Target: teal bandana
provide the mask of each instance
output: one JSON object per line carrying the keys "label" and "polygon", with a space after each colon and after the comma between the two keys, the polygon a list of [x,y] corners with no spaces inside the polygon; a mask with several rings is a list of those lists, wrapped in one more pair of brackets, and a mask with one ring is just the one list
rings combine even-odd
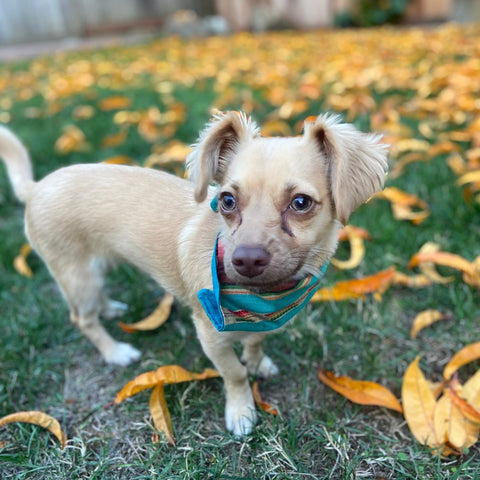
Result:
{"label": "teal bandana", "polygon": [[223,270],[223,261],[220,261],[218,254],[218,237],[217,239],[212,257],[211,268],[212,274],[213,290],[205,289],[200,290],[197,295],[206,313],[218,331],[268,331],[280,328],[301,310],[308,302],[319,287],[320,281],[327,269],[329,261],[324,265],[316,276],[310,275],[296,283],[292,282],[271,292],[253,292],[246,287],[219,280],[219,269]]}

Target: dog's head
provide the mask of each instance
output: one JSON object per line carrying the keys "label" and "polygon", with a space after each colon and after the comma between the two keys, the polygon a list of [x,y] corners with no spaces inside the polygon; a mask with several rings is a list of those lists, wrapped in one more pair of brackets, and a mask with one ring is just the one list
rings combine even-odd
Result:
{"label": "dog's head", "polygon": [[224,247],[224,265],[227,276],[237,284],[265,286],[317,272],[321,266],[335,251],[340,223],[346,224],[351,213],[371,196],[382,188],[387,168],[386,146],[378,143],[380,137],[359,132],[352,125],[339,123],[338,117],[325,115],[305,123],[303,136],[266,138],[261,136],[258,126],[243,113],[229,112],[218,116],[204,129],[187,162],[190,178],[195,182],[195,199],[199,202],[205,201],[210,182],[218,183],[218,211],[224,220],[221,236]]}

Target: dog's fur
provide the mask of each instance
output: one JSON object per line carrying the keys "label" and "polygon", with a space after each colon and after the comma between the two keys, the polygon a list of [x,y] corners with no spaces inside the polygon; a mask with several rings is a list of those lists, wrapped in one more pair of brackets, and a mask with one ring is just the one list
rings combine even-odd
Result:
{"label": "dog's fur", "polygon": [[[361,134],[352,125],[339,123],[338,118],[326,115],[306,123],[303,136],[292,138],[263,138],[258,127],[244,114],[230,112],[218,116],[205,128],[187,161],[192,182],[152,169],[101,164],[76,165],[60,169],[38,182],[34,182],[29,156],[20,141],[6,128],[0,126],[0,156],[4,159],[15,194],[26,206],[26,231],[29,241],[48,266],[69,305],[71,321],[93,342],[107,362],[126,365],[139,358],[140,352],[128,344],[115,341],[99,323],[99,316],[110,318],[124,313],[125,305],[107,298],[103,292],[104,274],[111,262],[126,261],[147,272],[168,291],[191,307],[199,339],[206,354],[223,377],[226,391],[226,427],[237,435],[249,433],[256,420],[253,399],[246,372],[257,372],[264,376],[275,374],[278,368],[260,347],[265,334],[244,332],[217,332],[198,301],[197,291],[212,287],[210,264],[215,240],[219,232],[225,246],[224,263],[227,276],[234,282],[260,289],[316,272],[335,252],[340,225],[346,223],[352,211],[382,187],[387,166],[385,145],[379,144],[378,136]],[[234,341],[244,342],[243,365],[231,347]],[[219,213],[212,211],[208,201],[219,191]],[[216,190],[209,187],[212,182],[219,184]]]}

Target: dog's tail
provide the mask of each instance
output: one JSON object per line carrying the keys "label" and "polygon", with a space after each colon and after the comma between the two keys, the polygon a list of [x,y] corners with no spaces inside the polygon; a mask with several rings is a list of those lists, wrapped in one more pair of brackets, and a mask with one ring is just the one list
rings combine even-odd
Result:
{"label": "dog's tail", "polygon": [[21,202],[25,203],[28,199],[35,183],[33,177],[32,167],[29,155],[26,149],[19,139],[7,128],[0,125],[0,157],[4,160],[9,178],[16,196]]}

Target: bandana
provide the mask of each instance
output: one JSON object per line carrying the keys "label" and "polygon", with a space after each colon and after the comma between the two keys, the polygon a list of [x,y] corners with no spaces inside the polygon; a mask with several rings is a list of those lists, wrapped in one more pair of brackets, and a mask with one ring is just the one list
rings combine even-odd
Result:
{"label": "bandana", "polygon": [[218,331],[270,331],[279,328],[291,319],[306,305],[320,285],[320,281],[327,269],[329,261],[325,263],[317,275],[310,275],[299,281],[290,282],[268,292],[258,292],[252,291],[245,287],[228,282],[223,269],[223,248],[219,253],[218,238],[217,238],[212,258],[211,266],[213,290],[205,289],[200,290],[197,295],[206,313]]}

